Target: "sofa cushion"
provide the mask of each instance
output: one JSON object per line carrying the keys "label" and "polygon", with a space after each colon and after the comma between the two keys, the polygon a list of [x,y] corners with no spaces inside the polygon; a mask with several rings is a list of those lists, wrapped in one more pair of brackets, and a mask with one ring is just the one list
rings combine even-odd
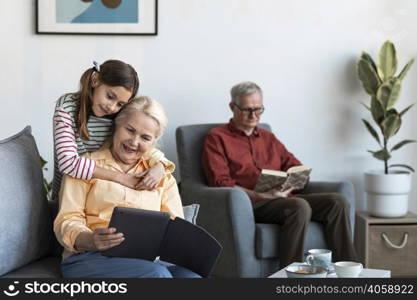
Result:
{"label": "sofa cushion", "polygon": [[189,204],[191,205],[183,206],[184,218],[186,220],[192,223],[192,224],[196,224],[197,218],[198,213],[200,205],[198,204]]}
{"label": "sofa cushion", "polygon": [[43,185],[43,177],[38,149],[32,135],[30,125],[24,130],[9,138],[0,141],[0,211],[1,215],[0,220],[1,233],[0,238],[0,276],[10,271],[46,256],[50,250],[52,231],[52,222]]}
{"label": "sofa cushion", "polygon": [[2,278],[57,278],[62,277],[61,268],[61,257],[47,257],[30,263],[16,270],[14,270],[2,276]]}
{"label": "sofa cushion", "polygon": [[[279,242],[278,235],[279,237],[280,225],[272,224],[256,223],[256,256],[259,258],[279,258],[279,249],[278,251]],[[316,222],[312,222],[308,226],[304,246],[305,252],[310,249],[319,248],[327,248],[323,232],[323,226]]]}

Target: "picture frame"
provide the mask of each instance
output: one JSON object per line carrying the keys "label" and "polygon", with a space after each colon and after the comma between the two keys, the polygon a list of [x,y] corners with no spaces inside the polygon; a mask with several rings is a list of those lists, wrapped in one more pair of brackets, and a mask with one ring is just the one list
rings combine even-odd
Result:
{"label": "picture frame", "polygon": [[98,35],[157,35],[158,31],[158,0],[36,0],[36,34],[65,34]]}

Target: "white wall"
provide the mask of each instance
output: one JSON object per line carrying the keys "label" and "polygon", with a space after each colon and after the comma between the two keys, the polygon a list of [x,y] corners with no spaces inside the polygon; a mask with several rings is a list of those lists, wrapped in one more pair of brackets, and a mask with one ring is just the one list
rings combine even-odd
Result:
{"label": "white wall", "polygon": [[[130,63],[137,69],[141,80],[141,93],[154,97],[165,106],[170,118],[170,127],[163,139],[162,148],[170,159],[177,162],[174,133],[177,126],[185,124],[228,121],[230,114],[227,108],[230,86],[245,79],[255,81],[264,89],[266,112],[262,120],[271,124],[276,134],[299,159],[314,168],[313,180],[350,180],[356,185],[358,208],[364,208],[362,179],[364,170],[383,167],[366,153],[366,149],[375,149],[376,145],[361,123],[361,117],[370,117],[357,102],[369,100],[356,79],[355,62],[363,49],[375,55],[383,41],[390,39],[396,43],[401,65],[412,57],[417,57],[417,23],[413,17],[417,7],[417,2],[410,0],[359,0],[345,1],[323,0],[159,0],[159,33],[157,37],[116,36],[35,35],[35,0],[0,1],[1,70],[0,79],[2,100],[0,114],[0,139],[15,133],[28,124],[32,126],[41,154],[51,163],[53,150],[51,120],[55,100],[63,93],[76,90],[81,72],[91,66],[93,59],[101,62],[110,58],[117,58]],[[417,98],[417,64],[409,74],[402,91],[400,106],[404,107]],[[415,131],[417,112],[415,108],[406,117],[397,140],[401,138],[417,138]],[[393,162],[406,163],[417,166],[416,144],[396,152]],[[411,210],[417,211],[417,180],[415,176],[410,202]]]}

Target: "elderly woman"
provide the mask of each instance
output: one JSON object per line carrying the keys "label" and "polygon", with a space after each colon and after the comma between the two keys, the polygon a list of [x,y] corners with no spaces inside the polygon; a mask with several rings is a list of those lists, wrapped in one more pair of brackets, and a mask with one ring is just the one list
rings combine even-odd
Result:
{"label": "elderly woman", "polygon": [[[114,208],[120,206],[168,212],[172,218],[179,217],[183,218],[182,206],[175,179],[167,173],[156,189],[150,191],[134,190],[114,182],[96,179],[86,180],[76,179],[68,176],[64,177],[60,195],[60,210],[54,222],[54,230],[57,238],[64,248],[62,270],[64,277],[166,277],[200,277],[193,272],[182,267],[158,261],[153,262],[141,259],[110,257],[102,256],[100,252],[123,243],[124,239],[122,232],[117,232],[117,228],[107,228]],[[139,97],[128,104],[118,115],[115,121],[115,129],[112,139],[106,143],[97,151],[86,155],[90,158],[95,160],[98,166],[121,173],[138,174],[150,168],[149,162],[151,158],[147,155],[154,146],[156,141],[161,135],[167,123],[167,119],[161,106],[155,101],[147,97]]]}

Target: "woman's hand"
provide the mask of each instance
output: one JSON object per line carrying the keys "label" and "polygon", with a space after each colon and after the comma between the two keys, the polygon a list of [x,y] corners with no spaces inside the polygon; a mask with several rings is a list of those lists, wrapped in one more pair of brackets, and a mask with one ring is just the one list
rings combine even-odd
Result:
{"label": "woman's hand", "polygon": [[138,175],[132,174],[125,174],[123,173],[119,175],[118,182],[119,183],[129,188],[134,189],[135,189],[136,186],[140,181],[142,179],[138,178],[139,173]]}
{"label": "woman's hand", "polygon": [[80,251],[102,251],[116,246],[120,244],[124,241],[123,233],[116,233],[116,228],[110,228],[98,227],[92,232],[87,232],[87,231],[79,233],[76,239],[74,247]]}
{"label": "woman's hand", "polygon": [[115,228],[111,228],[97,227],[92,234],[92,239],[93,247],[97,250],[102,251],[116,246],[120,244],[124,241],[123,233],[116,233],[116,229]]}
{"label": "woman's hand", "polygon": [[136,180],[140,180],[135,187],[136,190],[152,190],[156,188],[159,184],[161,180],[162,180],[165,173],[165,168],[162,163],[159,163],[154,166],[148,170],[136,175]]}
{"label": "woman's hand", "polygon": [[123,185],[132,189],[141,190],[152,190],[158,186],[163,177],[165,173],[165,167],[160,163],[147,170],[138,174],[119,174],[118,177],[117,182]]}

